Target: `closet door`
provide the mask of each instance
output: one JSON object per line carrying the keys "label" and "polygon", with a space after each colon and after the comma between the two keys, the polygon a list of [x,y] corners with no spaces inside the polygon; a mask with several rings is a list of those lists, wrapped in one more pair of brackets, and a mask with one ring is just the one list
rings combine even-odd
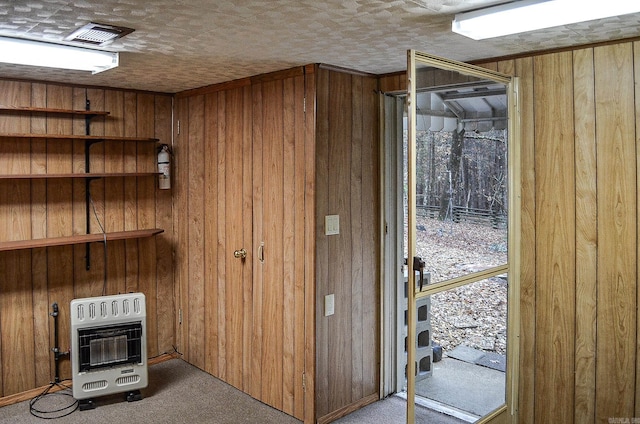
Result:
{"label": "closet door", "polygon": [[[313,161],[304,156],[314,154],[305,145],[305,128],[304,96],[305,84],[304,73],[300,67],[296,72],[230,83],[178,98],[177,106],[180,125],[176,154],[177,158],[176,196],[179,207],[177,222],[179,241],[177,256],[182,304],[179,320],[181,350],[186,360],[265,403],[300,419],[305,417],[305,399],[313,399],[313,375],[307,375],[306,382],[308,389],[304,391],[305,354],[313,359],[313,290],[305,300],[305,281],[313,281],[313,193],[308,193],[306,184],[312,183]],[[312,331],[305,333],[306,322]],[[305,334],[311,342],[305,344]],[[305,301],[312,305],[305,309]]]}
{"label": "closet door", "polygon": [[253,292],[253,310],[254,314],[252,380],[255,384],[251,389],[251,394],[262,401],[300,419],[304,419],[304,403],[305,307],[305,147],[304,74],[292,77],[255,83],[252,88],[253,104],[254,240],[255,264]]}
{"label": "closet door", "polygon": [[[252,249],[252,160],[251,87],[245,86],[179,98],[177,106],[179,120],[177,141],[174,151],[176,158],[176,225],[179,234],[176,255],[179,272],[181,308],[178,318],[180,337],[180,350],[188,362],[246,392],[251,380],[247,374],[252,356],[252,288],[253,282]],[[244,250],[248,253],[245,258],[237,257],[236,252]]]}
{"label": "closet door", "polygon": [[217,161],[212,172],[217,175],[217,184],[210,184],[208,190],[217,190],[217,228],[211,228],[211,238],[217,238],[216,263],[211,272],[211,296],[217,300],[218,311],[209,313],[208,322],[217,324],[217,329],[211,328],[210,334],[217,334],[217,340],[213,338],[212,343],[217,343],[217,356],[213,346],[207,359],[212,364],[217,361],[219,377],[245,392],[251,384],[248,371],[253,355],[252,337],[253,327],[252,309],[253,274],[252,217],[253,200],[252,195],[252,142],[250,90],[247,86],[219,92],[208,97],[211,102],[207,110],[215,111],[216,117],[208,116],[206,121],[211,127],[209,134],[215,132],[217,156]]}

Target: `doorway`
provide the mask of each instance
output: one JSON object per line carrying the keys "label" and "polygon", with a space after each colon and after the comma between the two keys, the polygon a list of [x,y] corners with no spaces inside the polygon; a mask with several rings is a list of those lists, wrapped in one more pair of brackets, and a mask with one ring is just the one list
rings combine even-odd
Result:
{"label": "doorway", "polygon": [[511,242],[518,232],[517,177],[516,82],[504,75],[410,51],[408,81],[414,82],[408,93],[385,97],[385,188],[385,217],[390,229],[385,252],[386,277],[387,293],[394,292],[395,298],[385,297],[395,311],[394,331],[389,331],[389,340],[395,340],[395,350],[386,357],[395,361],[394,373],[385,373],[385,387],[392,380],[395,392],[415,401],[408,402],[407,422],[414,422],[416,404],[446,413],[467,422],[488,422],[497,414],[516,415],[506,407],[514,404],[513,386],[516,376],[508,366],[516,363],[517,305],[509,300],[517,297],[517,245]]}

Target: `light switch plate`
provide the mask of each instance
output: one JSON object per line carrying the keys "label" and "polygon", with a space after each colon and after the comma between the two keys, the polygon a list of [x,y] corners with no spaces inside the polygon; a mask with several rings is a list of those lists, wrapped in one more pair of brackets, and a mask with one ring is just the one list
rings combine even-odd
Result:
{"label": "light switch plate", "polygon": [[340,231],[339,226],[339,215],[326,215],[325,218],[325,235],[338,235]]}
{"label": "light switch plate", "polygon": [[335,303],[334,302],[334,294],[330,294],[325,296],[325,316],[330,316],[334,314]]}

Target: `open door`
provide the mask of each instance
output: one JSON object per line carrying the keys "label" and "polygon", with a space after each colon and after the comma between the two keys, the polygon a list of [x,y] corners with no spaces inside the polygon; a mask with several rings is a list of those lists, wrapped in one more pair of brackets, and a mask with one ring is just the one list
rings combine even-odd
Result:
{"label": "open door", "polygon": [[[409,50],[407,71],[406,161],[404,210],[407,236],[402,254],[407,263],[403,290],[406,301],[406,311],[397,315],[405,320],[406,336],[404,341],[407,408],[407,423],[421,422],[416,415],[416,399],[435,397],[434,401],[468,413],[472,422],[515,422],[517,418],[517,398],[519,259],[518,245],[519,223],[519,131],[517,107],[517,79],[500,73]],[[459,407],[450,398],[473,396],[464,391],[470,387],[455,388],[463,369],[470,381],[486,379],[484,394],[491,389],[499,393],[492,401],[480,400],[485,409]],[[437,380],[449,385],[447,399],[437,399]],[[485,378],[485,368],[502,371]],[[454,367],[445,367],[442,358],[453,361]],[[483,330],[484,321],[491,321],[492,328]],[[480,307],[475,303],[479,297],[485,300]]]}

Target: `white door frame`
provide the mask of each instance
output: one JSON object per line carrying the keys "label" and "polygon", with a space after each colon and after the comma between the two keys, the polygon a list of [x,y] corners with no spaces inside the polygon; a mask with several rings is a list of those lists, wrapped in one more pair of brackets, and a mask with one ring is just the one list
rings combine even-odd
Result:
{"label": "white door frame", "polygon": [[381,127],[382,139],[381,156],[382,182],[381,187],[382,209],[382,236],[383,244],[381,306],[382,331],[381,398],[404,390],[404,362],[398,359],[398,355],[405,347],[399,343],[401,339],[398,335],[406,332],[397,314],[404,309],[403,298],[397,294],[401,288],[397,282],[402,281],[404,272],[402,258],[398,252],[404,252],[404,242],[401,233],[403,226],[403,170],[402,166],[403,142],[404,97],[382,94],[380,99],[382,112]]}

